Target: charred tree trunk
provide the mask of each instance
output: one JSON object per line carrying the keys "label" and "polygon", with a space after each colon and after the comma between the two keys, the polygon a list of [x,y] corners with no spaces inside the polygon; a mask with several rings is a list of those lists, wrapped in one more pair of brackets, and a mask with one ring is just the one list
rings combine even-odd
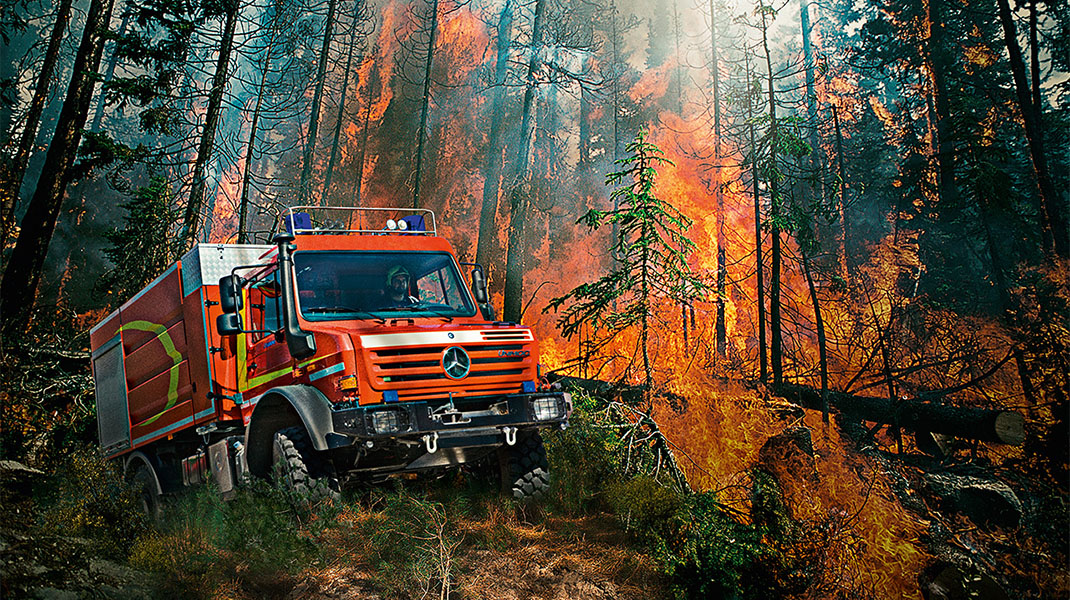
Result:
{"label": "charred tree trunk", "polygon": [[777,163],[778,137],[774,79],[767,33],[766,15],[763,11],[761,31],[767,69],[769,129],[768,136],[768,165],[770,196],[771,261],[770,312],[771,345],[770,354],[774,386],[783,382],[782,340],[780,294],[781,266],[782,259],[779,220],[780,215],[779,178]]}
{"label": "charred tree trunk", "polygon": [[959,194],[954,171],[955,150],[951,133],[951,114],[947,76],[950,69],[945,31],[947,21],[943,3],[948,0],[929,0],[929,35],[926,43],[927,59],[932,72],[932,93],[935,112],[934,116],[936,133],[936,159],[938,175],[940,203],[945,206],[953,206],[958,202]]}
{"label": "charred tree trunk", "polygon": [[[99,132],[107,104],[105,94],[101,94],[98,100],[93,120],[89,130]],[[106,84],[114,79],[114,73],[119,61],[118,56],[113,52],[108,62],[103,78],[102,83]],[[130,17],[129,13],[123,15],[116,37],[121,39],[125,36],[129,25]]]}
{"label": "charred tree trunk", "polygon": [[1048,170],[1040,119],[1040,107],[1030,93],[1023,56],[1018,42],[1014,20],[1008,0],[998,0],[999,12],[1009,55],[1018,108],[1021,113],[1036,180],[1038,184],[1043,212],[1042,229],[1045,236],[1046,250],[1050,256],[1053,245],[1055,254],[1064,258],[1070,256],[1070,236],[1064,202],[1058,195]]}
{"label": "charred tree trunk", "polygon": [[93,74],[99,67],[104,39],[102,34],[110,20],[114,0],[93,0],[88,9],[84,31],[76,54],[67,91],[42,171],[22,222],[22,229],[0,283],[0,322],[4,336],[20,333],[27,326],[34,305],[47,252],[61,207],[65,191],[90,108],[95,82]]}
{"label": "charred tree trunk", "polygon": [[331,189],[334,171],[339,153],[339,145],[346,104],[346,96],[348,89],[350,68],[352,64],[355,40],[351,40],[347,54],[346,66],[343,75],[343,83],[339,97],[338,114],[332,138],[331,151],[324,178],[323,195],[323,205],[331,205]]}
{"label": "charred tree trunk", "polygon": [[511,42],[515,5],[514,0],[507,0],[498,21],[494,83],[491,95],[491,122],[487,143],[491,156],[487,158],[477,246],[476,262],[489,269],[500,260],[501,250],[498,240],[498,229],[496,222],[502,173],[503,152],[501,131],[504,118],[507,93],[504,85],[509,65],[509,50]]}
{"label": "charred tree trunk", "polygon": [[[869,421],[889,424],[911,430],[937,433],[970,439],[1016,445],[1021,445],[1025,439],[1024,418],[1018,412],[949,406],[918,400],[905,400],[894,402],[884,398],[858,396],[832,391],[827,394],[829,402],[843,413]],[[807,408],[820,409],[823,395],[815,389],[798,385],[784,384],[775,388],[776,393]]]}
{"label": "charred tree trunk", "polygon": [[205,124],[199,142],[196,160],[194,165],[191,191],[184,214],[180,243],[191,247],[196,239],[201,207],[206,193],[208,164],[214,148],[215,136],[222,107],[222,102],[228,77],[228,70],[238,12],[240,4],[237,0],[226,0],[225,5],[226,9],[223,32],[216,68],[213,78],[206,111]]}
{"label": "charred tree trunk", "polygon": [[[594,104],[591,91],[588,85],[581,83],[579,93],[578,138],[578,157],[577,172],[588,174],[592,168],[591,145],[591,123]],[[594,21],[595,17],[592,13],[589,19],[582,23],[587,37],[594,39]],[[585,57],[585,62],[589,61],[590,57]]]}
{"label": "charred tree trunk", "polygon": [[432,74],[433,63],[437,33],[438,13],[439,0],[432,0],[432,5],[430,11],[430,28],[423,84],[423,90],[420,121],[416,154],[416,169],[414,177],[413,208],[419,208],[421,185],[423,170],[423,162],[424,148],[427,137],[427,125],[430,107]]}
{"label": "charred tree trunk", "polygon": [[[768,374],[767,353],[764,275],[764,262],[762,248],[761,199],[759,185],[757,138],[755,133],[753,107],[751,94],[749,90],[746,95],[747,104],[749,143],[751,151],[751,174],[754,210],[754,222],[756,273],[757,330],[759,363],[759,381],[767,381]],[[749,81],[751,76],[748,56],[750,55],[745,53],[745,68]]]}
{"label": "charred tree trunk", "polygon": [[[618,10],[614,1],[611,5],[611,37],[610,41],[614,72],[612,80],[611,92],[612,98],[612,128],[613,134],[612,161],[614,162],[620,158],[622,144],[620,128],[621,102],[621,77],[622,73],[621,44],[621,33],[618,29]],[[620,259],[614,242],[611,249],[612,264],[611,269],[617,269]],[[611,240],[619,240],[619,225],[615,220],[611,226]],[[617,198],[612,198],[612,208],[615,213],[619,208],[619,202]]]}
{"label": "charred tree trunk", "polygon": [[327,67],[333,35],[333,29],[337,5],[337,0],[329,0],[321,51],[318,59],[316,80],[310,112],[307,139],[304,150],[303,165],[299,186],[301,203],[311,203],[311,177],[318,134],[319,121],[325,84]]}
{"label": "charred tree trunk", "polygon": [[237,243],[247,243],[247,223],[248,203],[251,181],[251,172],[255,146],[263,104],[274,43],[266,49],[260,80],[258,84],[256,104],[251,118],[250,131],[246,152],[243,163],[238,222]]}
{"label": "charred tree trunk", "polygon": [[716,36],[716,13],[715,0],[709,0],[710,18],[711,69],[714,135],[714,173],[715,197],[718,214],[717,255],[717,277],[716,281],[717,307],[715,330],[717,355],[723,359],[726,354],[727,342],[725,305],[726,291],[726,264],[725,215],[721,158],[721,123],[719,54]]}
{"label": "charred tree trunk", "polygon": [[374,62],[369,71],[368,92],[363,120],[361,141],[358,160],[355,161],[355,204],[360,207],[362,200],[362,187],[364,176],[365,163],[370,139],[370,120],[373,101],[373,94],[377,100],[381,95],[381,83],[379,73]]}
{"label": "charred tree trunk", "polygon": [[529,160],[534,127],[535,92],[537,87],[536,75],[539,68],[545,0],[536,0],[533,26],[531,54],[525,79],[525,92],[522,111],[521,139],[516,168],[516,175],[513,180],[508,254],[503,315],[505,321],[519,322],[522,309],[523,275],[523,254],[526,250],[526,215],[517,213],[526,213],[528,209],[527,192],[517,193],[516,189],[520,187],[527,178]]}
{"label": "charred tree trunk", "polygon": [[822,400],[821,406],[823,421],[827,423],[829,419],[829,408],[827,396],[829,390],[828,383],[828,374],[826,340],[825,331],[821,308],[811,270],[809,258],[806,249],[800,248],[803,271],[808,287],[815,316],[815,325],[817,332],[819,355],[819,364]]}
{"label": "charred tree trunk", "polygon": [[15,212],[26,169],[37,135],[40,122],[48,97],[48,90],[58,58],[61,44],[70,20],[72,0],[61,0],[57,9],[56,18],[43,59],[32,99],[26,115],[24,127],[14,157],[9,161],[0,162],[4,166],[0,176],[0,242],[0,246],[5,245],[15,225]]}
{"label": "charred tree trunk", "polygon": [[683,94],[682,90],[683,80],[683,76],[681,68],[682,56],[680,49],[680,40],[681,36],[679,11],[676,0],[672,1],[672,14],[674,34],[674,58],[676,63],[674,71],[674,91],[673,108],[677,114],[681,114],[683,109]]}
{"label": "charred tree trunk", "polygon": [[837,165],[839,184],[839,194],[838,206],[840,229],[838,244],[842,268],[849,282],[853,280],[854,276],[853,264],[847,255],[849,246],[848,239],[847,208],[847,183],[844,159],[843,141],[837,107],[832,106],[836,139]]}

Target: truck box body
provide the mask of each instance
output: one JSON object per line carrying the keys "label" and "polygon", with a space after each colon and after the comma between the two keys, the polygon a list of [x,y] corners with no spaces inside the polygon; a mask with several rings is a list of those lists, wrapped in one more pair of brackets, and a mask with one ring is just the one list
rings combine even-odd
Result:
{"label": "truck box body", "polygon": [[217,401],[217,379],[232,380],[232,361],[209,350],[219,345],[219,337],[212,328],[219,298],[218,281],[235,267],[255,263],[275,246],[263,245],[199,245],[91,330],[90,340],[93,371],[97,394],[99,436],[105,456],[111,457],[142,446],[179,430],[228,416],[227,411],[233,412],[234,404]]}

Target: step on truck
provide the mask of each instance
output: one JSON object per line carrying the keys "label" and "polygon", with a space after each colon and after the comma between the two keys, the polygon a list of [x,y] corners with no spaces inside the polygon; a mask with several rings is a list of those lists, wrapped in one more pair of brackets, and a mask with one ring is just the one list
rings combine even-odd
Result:
{"label": "step on truck", "polygon": [[[539,430],[552,427],[565,428],[572,408],[570,396],[554,389],[541,378],[536,341],[530,328],[494,319],[482,266],[458,262],[450,242],[436,234],[434,213],[427,210],[295,207],[284,213],[271,244],[199,244],[90,331],[100,444],[105,457],[122,462],[125,471],[140,489],[147,511],[158,512],[161,497],[211,480],[226,497],[247,477],[269,478],[294,494],[310,500],[336,496],[345,484],[407,473],[433,473],[467,464],[482,466],[500,474],[503,491],[521,500],[540,496],[549,486],[549,472]],[[470,271],[470,288],[461,274]]]}

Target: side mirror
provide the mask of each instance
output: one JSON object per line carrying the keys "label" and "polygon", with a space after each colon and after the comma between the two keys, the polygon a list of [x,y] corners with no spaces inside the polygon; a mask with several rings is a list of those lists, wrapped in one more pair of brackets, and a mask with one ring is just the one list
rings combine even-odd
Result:
{"label": "side mirror", "polygon": [[242,332],[242,326],[240,317],[237,312],[223,313],[217,317],[216,322],[217,332],[222,336],[236,335]]}
{"label": "side mirror", "polygon": [[230,275],[224,277],[219,280],[220,304],[223,312],[226,314],[236,314],[243,306],[241,294],[242,279],[235,275]]}
{"label": "side mirror", "polygon": [[473,269],[471,274],[472,288],[473,293],[478,304],[484,304],[488,302],[488,294],[486,281],[482,269],[478,267]]}

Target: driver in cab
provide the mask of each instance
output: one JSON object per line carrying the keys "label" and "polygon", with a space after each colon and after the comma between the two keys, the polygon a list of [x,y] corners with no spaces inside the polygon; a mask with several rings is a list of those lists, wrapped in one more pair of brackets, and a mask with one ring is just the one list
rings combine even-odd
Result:
{"label": "driver in cab", "polygon": [[386,283],[384,308],[405,307],[413,306],[419,302],[418,299],[410,295],[410,286],[411,278],[410,274],[406,268],[400,265],[396,265],[387,272]]}

